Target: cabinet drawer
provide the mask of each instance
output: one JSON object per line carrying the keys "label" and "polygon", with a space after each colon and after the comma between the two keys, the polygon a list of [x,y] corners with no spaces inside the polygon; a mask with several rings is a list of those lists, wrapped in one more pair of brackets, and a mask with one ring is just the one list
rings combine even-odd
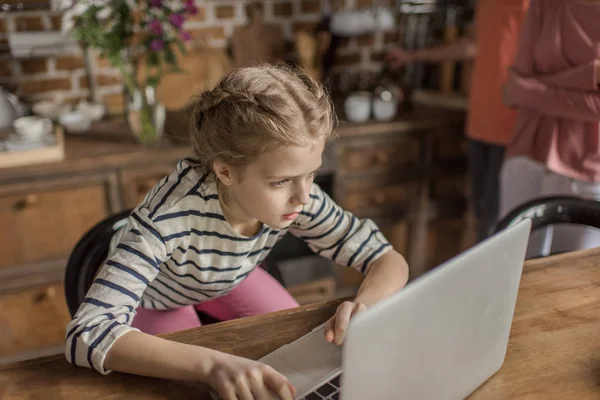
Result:
{"label": "cabinet drawer", "polygon": [[104,181],[87,184],[83,183],[79,186],[53,190],[30,190],[19,193],[0,196],[0,225],[2,229],[2,240],[0,240],[0,268],[66,257],[71,251],[76,243],[87,230],[111,212],[108,189]]}
{"label": "cabinet drawer", "polygon": [[362,188],[357,186],[340,191],[341,197],[338,201],[341,206],[347,210],[354,213],[358,216],[362,216],[368,214],[377,209],[402,208],[408,207],[413,203],[417,196],[418,190],[418,183],[414,182],[403,183],[390,185],[384,187]]}
{"label": "cabinet drawer", "polygon": [[432,182],[431,189],[431,197],[437,200],[450,199],[457,199],[468,198],[469,194],[468,190],[469,188],[467,175],[459,175],[457,176],[453,176],[439,177]]}
{"label": "cabinet drawer", "polygon": [[64,342],[66,326],[71,319],[66,305],[62,282],[52,285],[32,288],[18,293],[0,296],[0,347],[0,360],[14,356],[22,352],[28,352],[32,353],[50,347],[59,348]]}
{"label": "cabinet drawer", "polygon": [[414,138],[406,138],[405,140],[384,144],[368,145],[360,147],[356,146],[344,146],[339,150],[338,159],[338,165],[341,170],[345,172],[356,172],[370,169],[394,167],[409,164],[417,164],[419,160],[419,141]]}

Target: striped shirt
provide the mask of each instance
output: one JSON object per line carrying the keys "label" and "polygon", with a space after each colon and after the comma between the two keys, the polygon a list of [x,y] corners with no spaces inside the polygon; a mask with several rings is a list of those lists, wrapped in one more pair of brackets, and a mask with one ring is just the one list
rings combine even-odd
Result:
{"label": "striped shirt", "polygon": [[306,241],[313,251],[322,256],[365,273],[369,267],[390,245],[371,220],[361,220],[343,210],[314,183],[311,189],[310,201],[289,228],[278,230],[264,225],[258,234],[250,238],[238,234],[226,221],[220,206],[215,180],[202,170],[193,159],[182,159],[172,174],[162,179],[148,194],[142,203],[133,210],[126,224],[120,228],[113,238],[107,259],[67,329],[65,354],[68,361],[76,365],[94,368],[103,374],[110,373],[103,367],[105,356],[112,345],[122,334],[135,329],[129,326],[139,306],[149,309],[166,310],[199,303],[224,295],[233,289],[259,264],[264,260],[275,245],[288,232]]}

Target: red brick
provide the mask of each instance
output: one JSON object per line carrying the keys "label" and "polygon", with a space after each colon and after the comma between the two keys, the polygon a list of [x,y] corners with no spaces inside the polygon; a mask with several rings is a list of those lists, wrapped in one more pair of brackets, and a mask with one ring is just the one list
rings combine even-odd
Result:
{"label": "red brick", "polygon": [[51,16],[51,25],[53,30],[61,30],[62,26],[62,16],[58,15],[55,15]]}
{"label": "red brick", "polygon": [[353,65],[360,64],[361,60],[361,58],[360,54],[356,53],[354,54],[340,55],[336,56],[335,65],[338,66],[349,66]]}
{"label": "red brick", "polygon": [[202,6],[197,6],[198,10],[196,14],[194,15],[187,15],[187,20],[192,21],[197,21],[201,22],[206,20],[206,9]]}
{"label": "red brick", "polygon": [[362,47],[369,46],[373,46],[375,43],[375,38],[374,34],[365,34],[358,37],[357,38],[357,44]]}
{"label": "red brick", "polygon": [[123,112],[124,108],[124,100],[122,94],[108,94],[103,97],[102,102],[107,106],[107,112],[112,115],[119,114]]}
{"label": "red brick", "polygon": [[16,31],[44,31],[45,29],[44,25],[40,16],[20,16],[15,18],[14,22]]}
{"label": "red brick", "polygon": [[299,31],[305,31],[311,33],[315,32],[316,29],[318,24],[317,22],[294,22],[293,27],[293,32],[295,33]]}
{"label": "red brick", "polygon": [[5,77],[12,76],[12,71],[11,62],[8,60],[0,60],[0,76]]}
{"label": "red brick", "polygon": [[47,71],[47,59],[32,59],[30,60],[21,60],[21,66],[22,72],[27,75],[46,73]]}
{"label": "red brick", "polygon": [[385,32],[384,37],[384,42],[387,44],[398,44],[400,39],[400,32],[396,30],[397,31],[393,31]]}
{"label": "red brick", "polygon": [[233,6],[229,5],[224,5],[226,6],[217,6],[215,10],[216,17],[219,19],[232,19],[235,15],[235,10]]}
{"label": "red brick", "polygon": [[67,78],[53,78],[55,79],[32,80],[23,82],[20,84],[23,94],[28,95],[58,90],[71,90],[71,81]]}
{"label": "red brick", "polygon": [[[122,78],[117,75],[109,75],[101,74],[96,76],[96,84],[99,86],[111,86],[118,85],[122,84]],[[85,89],[89,88],[89,81],[86,75],[79,78],[79,84],[80,88]]]}
{"label": "red brick", "polygon": [[105,68],[112,67],[108,59],[100,55],[99,55],[96,60],[96,63],[97,67],[101,68]]}
{"label": "red brick", "polygon": [[0,55],[8,54],[10,51],[9,52],[9,47],[8,40],[6,39],[0,39]]}
{"label": "red brick", "polygon": [[273,12],[275,16],[285,17],[289,17],[293,15],[293,10],[292,3],[290,2],[283,2],[281,3],[274,3],[273,6]]}
{"label": "red brick", "polygon": [[105,75],[101,74],[96,76],[96,81],[99,86],[109,86],[118,85],[122,84],[122,78],[118,75]]}
{"label": "red brick", "polygon": [[303,0],[301,4],[301,9],[302,13],[307,14],[312,14],[319,13],[321,10],[321,5],[319,0]]}
{"label": "red brick", "polygon": [[370,56],[371,61],[378,62],[383,62],[385,58],[386,53],[384,52],[375,52],[377,53],[372,53]]}
{"label": "red brick", "polygon": [[355,0],[355,4],[357,8],[361,8],[374,6],[373,5],[373,0]]}
{"label": "red brick", "polygon": [[190,30],[190,33],[193,38],[197,40],[202,40],[210,38],[218,40],[225,39],[225,32],[224,27],[220,26],[216,27],[205,28]]}
{"label": "red brick", "polygon": [[64,71],[67,70],[73,70],[77,69],[84,68],[84,61],[82,57],[77,55],[67,55],[69,56],[64,56],[56,59],[56,69]]}

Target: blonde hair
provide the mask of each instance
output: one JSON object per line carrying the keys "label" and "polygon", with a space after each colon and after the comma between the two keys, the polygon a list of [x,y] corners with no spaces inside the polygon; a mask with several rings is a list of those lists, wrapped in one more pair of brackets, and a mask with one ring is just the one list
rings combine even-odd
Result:
{"label": "blonde hair", "polygon": [[223,76],[213,89],[202,93],[194,102],[189,109],[191,113],[191,125],[190,134],[193,151],[205,168],[211,171],[214,160],[232,166],[244,166],[264,152],[288,145],[305,146],[323,141],[327,143],[332,139],[335,116],[330,98],[322,86],[305,74],[285,66],[260,65],[255,67],[238,68]]}

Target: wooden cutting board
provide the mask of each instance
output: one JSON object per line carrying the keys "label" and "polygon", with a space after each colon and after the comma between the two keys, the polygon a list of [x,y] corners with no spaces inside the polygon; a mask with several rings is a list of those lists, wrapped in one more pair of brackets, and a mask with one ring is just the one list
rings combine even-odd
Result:
{"label": "wooden cutting board", "polygon": [[[183,109],[191,98],[205,90],[212,88],[223,75],[231,69],[231,59],[226,55],[226,49],[214,48],[206,44],[203,44],[187,50],[186,54],[182,54],[179,49],[175,51],[181,72],[174,72],[163,75],[156,91],[157,100],[171,111]],[[141,67],[140,76],[144,76],[145,71]]]}
{"label": "wooden cutting board", "polygon": [[272,63],[283,59],[285,54],[285,47],[283,37],[283,33],[281,25],[265,23],[263,19],[262,2],[252,1],[246,7],[247,18],[249,22],[247,25],[235,28],[231,40],[233,59],[234,65],[237,67],[249,66],[261,62],[265,62]]}

